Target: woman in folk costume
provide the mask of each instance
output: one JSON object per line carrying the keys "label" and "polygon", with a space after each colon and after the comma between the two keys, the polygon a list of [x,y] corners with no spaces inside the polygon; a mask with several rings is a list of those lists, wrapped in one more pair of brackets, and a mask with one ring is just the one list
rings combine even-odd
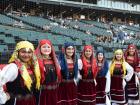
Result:
{"label": "woman in folk costume", "polygon": [[111,101],[112,105],[125,105],[127,103],[126,96],[125,88],[126,82],[124,81],[128,81],[132,78],[133,72],[133,68],[126,62],[124,58],[123,51],[120,49],[119,49],[115,51],[113,59],[110,65],[111,82],[110,91]]}
{"label": "woman in folk costume", "polygon": [[60,64],[61,66],[62,82],[60,83],[59,90],[59,98],[58,105],[77,105],[77,85],[76,87],[77,83],[79,77],[80,78],[79,72],[78,72],[81,68],[81,64],[80,60],[78,61],[76,54],[75,48],[73,43],[68,42],[64,44],[64,48],[62,52],[59,57]]}
{"label": "woman in folk costume", "polygon": [[108,94],[110,91],[110,79],[109,64],[108,62],[105,58],[105,56],[103,51],[97,51],[96,56],[97,59],[98,73],[96,77],[97,86],[96,87],[96,105],[111,105],[108,95],[110,94]]}
{"label": "woman in folk costume", "polygon": [[38,58],[40,68],[41,72],[41,89],[39,105],[56,105],[57,103],[57,98],[58,100],[57,94],[58,86],[58,82],[59,82],[61,78],[60,69],[60,65],[58,63],[54,49],[50,40],[49,40],[44,39],[40,41],[38,46],[35,52]]}
{"label": "woman in folk costume", "polygon": [[131,44],[130,44],[126,50],[125,53],[125,58],[126,62],[127,62],[133,67],[134,71],[134,73],[131,79],[127,84],[127,91],[128,99],[128,103],[133,104],[138,104],[139,102],[139,82],[138,78],[136,74],[137,74],[136,69],[136,68],[139,64],[138,50],[137,49],[135,45]]}
{"label": "woman in folk costume", "polygon": [[33,52],[34,52],[34,47],[30,42],[26,41],[22,41],[18,43],[17,43],[16,47],[12,56],[9,61],[10,64],[6,65],[1,72],[3,72],[1,76],[1,81],[2,85],[5,85],[6,83],[7,88],[7,92],[8,92],[10,96],[10,100],[5,104],[8,105],[36,105],[36,98],[34,94],[35,91],[40,89],[40,72],[38,62],[36,57]]}
{"label": "woman in folk costume", "polygon": [[88,45],[84,46],[84,47],[81,58],[83,66],[82,70],[80,70],[80,74],[82,75],[82,79],[79,81],[78,90],[78,105],[95,105],[96,103],[96,82],[95,80],[97,72],[97,66],[96,59],[94,57],[93,53],[93,49],[91,45]]}

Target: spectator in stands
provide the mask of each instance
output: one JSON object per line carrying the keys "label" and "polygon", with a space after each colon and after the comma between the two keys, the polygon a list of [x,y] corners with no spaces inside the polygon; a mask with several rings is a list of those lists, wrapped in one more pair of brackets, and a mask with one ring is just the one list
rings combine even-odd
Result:
{"label": "spectator in stands", "polygon": [[136,39],[139,39],[140,37],[140,32],[137,32],[136,35]]}
{"label": "spectator in stands", "polygon": [[128,40],[129,38],[128,37],[128,33],[125,32],[124,35],[124,40]]}
{"label": "spectator in stands", "polygon": [[96,82],[95,78],[96,80],[97,68],[96,59],[94,58],[93,49],[91,45],[88,45],[84,46],[84,47],[81,58],[83,67],[81,71],[80,69],[80,74],[82,75],[82,79],[79,81],[78,90],[78,105],[95,105],[96,103]]}
{"label": "spectator in stands", "polygon": [[17,26],[18,25],[18,21],[14,21],[13,26]]}
{"label": "spectator in stands", "polygon": [[19,21],[14,21],[13,26],[15,26],[19,27],[24,28],[24,25],[22,21],[17,22]]}
{"label": "spectator in stands", "polygon": [[50,30],[50,25],[49,27],[46,23],[44,26],[43,24],[43,30],[47,31]]}
{"label": "spectator in stands", "polygon": [[116,31],[113,30],[113,42],[116,43],[117,43],[118,39],[118,35]]}
{"label": "spectator in stands", "polygon": [[104,43],[108,43],[108,37],[104,36],[103,37],[103,41]]}
{"label": "spectator in stands", "polygon": [[135,34],[132,30],[130,33],[131,36],[136,37],[134,36]]}
{"label": "spectator in stands", "polygon": [[78,25],[74,25],[74,28],[78,29],[80,27]]}
{"label": "spectator in stands", "polygon": [[102,50],[98,50],[100,51],[97,51],[96,56],[97,60],[98,72],[96,79],[97,83],[96,90],[96,105],[111,105],[108,95],[108,94],[110,91],[110,75],[109,68],[109,64],[108,62],[105,58],[104,52]]}
{"label": "spectator in stands", "polygon": [[34,95],[35,90],[40,88],[40,72],[38,62],[36,57],[33,52],[34,51],[34,47],[30,42],[26,41],[22,41],[18,43],[17,43],[16,47],[12,56],[9,61],[10,64],[6,65],[2,70],[1,81],[2,86],[6,84],[7,88],[7,91],[10,96],[10,100],[5,104],[8,105],[36,105],[36,99]]}
{"label": "spectator in stands", "polygon": [[96,39],[97,42],[101,42],[100,37],[101,36],[97,36]]}
{"label": "spectator in stands", "polygon": [[27,17],[30,15],[27,13],[25,13],[24,16]]}
{"label": "spectator in stands", "polygon": [[129,23],[130,26],[133,26],[134,24],[133,20],[132,22],[131,20]]}
{"label": "spectator in stands", "polygon": [[64,23],[66,22],[62,19],[60,19],[60,24],[61,26],[66,25]]}
{"label": "spectator in stands", "polygon": [[136,24],[133,26],[139,28],[140,26],[139,24]]}
{"label": "spectator in stands", "polygon": [[24,25],[22,21],[19,21],[18,26],[22,28],[24,28]]}
{"label": "spectator in stands", "polygon": [[104,42],[104,37],[103,36],[99,36],[97,39],[98,42]]}
{"label": "spectator in stands", "polygon": [[108,42],[111,43],[112,41],[112,36],[108,36]]}
{"label": "spectator in stands", "polygon": [[49,40],[44,39],[40,41],[38,46],[35,52],[38,58],[40,68],[41,72],[41,86],[40,101],[39,105],[56,105],[57,103],[57,98],[58,100],[57,93],[58,87],[58,83],[61,79],[60,70],[60,65],[58,63],[54,49],[50,40]]}
{"label": "spectator in stands", "polygon": [[123,31],[121,29],[118,33],[118,35],[119,43],[124,44],[124,37],[125,35]]}
{"label": "spectator in stands", "polygon": [[131,79],[127,84],[127,88],[128,102],[130,104],[138,104],[139,102],[139,88],[138,90],[139,86],[139,82],[138,78],[136,74],[137,72],[136,73],[136,68],[139,64],[138,50],[137,49],[135,45],[131,44],[130,44],[126,50],[125,53],[125,58],[128,63],[133,67],[134,71],[134,73]]}
{"label": "spectator in stands", "polygon": [[88,30],[86,30],[86,34],[91,35],[91,32]]}
{"label": "spectator in stands", "polygon": [[77,105],[77,85],[76,87],[77,83],[79,77],[80,79],[79,69],[83,68],[81,66],[80,60],[78,60],[76,55],[76,51],[74,47],[74,44],[69,42],[68,42],[64,44],[64,48],[62,52],[59,57],[59,59],[61,67],[62,81],[59,87],[59,98],[58,105]]}
{"label": "spectator in stands", "polygon": [[133,74],[133,69],[125,60],[123,55],[123,51],[120,49],[119,49],[115,51],[114,56],[110,64],[110,68],[111,80],[110,92],[111,100],[112,105],[122,105],[127,104],[126,95],[125,87],[126,83],[125,81],[127,81],[127,82],[132,78]]}

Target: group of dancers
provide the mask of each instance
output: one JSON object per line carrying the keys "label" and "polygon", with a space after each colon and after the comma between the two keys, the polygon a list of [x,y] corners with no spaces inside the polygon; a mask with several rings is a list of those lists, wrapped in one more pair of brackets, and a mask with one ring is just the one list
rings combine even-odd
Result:
{"label": "group of dancers", "polygon": [[114,55],[111,62],[107,61],[105,57],[105,54],[103,50],[99,50],[95,52],[91,45],[85,45],[79,59],[76,54],[76,50],[74,44],[69,42],[65,43],[61,53],[57,58],[54,48],[51,41],[46,39],[42,39],[39,43],[37,48],[35,50],[33,44],[27,41],[21,41],[17,44],[13,53],[9,61],[9,64],[5,65],[0,72],[0,104],[9,105],[116,105],[139,104],[139,81],[138,77],[140,77],[140,72],[136,69],[139,65],[139,61],[138,52],[136,46],[132,44],[128,45],[128,48],[124,52],[120,49],[117,49],[114,53]]}

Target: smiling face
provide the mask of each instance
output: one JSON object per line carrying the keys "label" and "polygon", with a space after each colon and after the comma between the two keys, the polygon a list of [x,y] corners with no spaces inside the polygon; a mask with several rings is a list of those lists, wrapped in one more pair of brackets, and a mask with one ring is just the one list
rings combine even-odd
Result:
{"label": "smiling face", "polygon": [[33,51],[30,49],[23,48],[18,51],[18,56],[21,61],[25,63],[29,62],[32,58],[33,54]]}
{"label": "smiling face", "polygon": [[115,56],[116,60],[119,61],[123,58],[123,57],[122,53],[117,53]]}
{"label": "smiling face", "polygon": [[88,48],[87,48],[84,53],[86,58],[89,59],[90,59],[90,58],[92,55],[92,50]]}
{"label": "smiling face", "polygon": [[73,56],[74,52],[74,47],[72,46],[68,46],[70,47],[67,47],[65,51],[66,51],[66,56],[71,57]]}
{"label": "smiling face", "polygon": [[129,55],[132,55],[133,56],[135,52],[135,48],[131,47],[128,49]]}
{"label": "smiling face", "polygon": [[51,49],[52,49],[50,45],[49,44],[45,44],[43,45],[42,45],[40,49],[42,54],[44,55],[48,55],[51,54]]}
{"label": "smiling face", "polygon": [[102,61],[104,57],[103,53],[98,53],[97,57],[98,61]]}

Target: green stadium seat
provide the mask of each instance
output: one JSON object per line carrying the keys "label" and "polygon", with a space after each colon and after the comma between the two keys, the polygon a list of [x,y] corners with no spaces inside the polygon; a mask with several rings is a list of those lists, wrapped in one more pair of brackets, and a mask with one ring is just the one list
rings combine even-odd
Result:
{"label": "green stadium seat", "polygon": [[0,52],[3,52],[8,51],[8,46],[6,45],[0,45]]}

